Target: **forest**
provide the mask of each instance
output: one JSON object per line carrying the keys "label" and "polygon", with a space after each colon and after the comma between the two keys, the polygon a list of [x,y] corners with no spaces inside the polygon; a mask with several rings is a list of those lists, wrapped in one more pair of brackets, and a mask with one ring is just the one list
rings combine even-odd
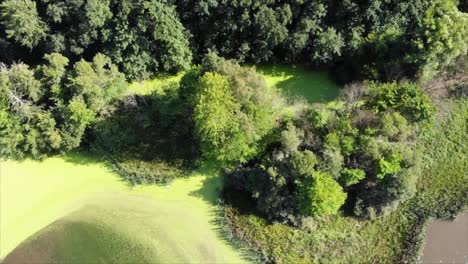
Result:
{"label": "forest", "polygon": [[[219,194],[220,220],[233,243],[246,247],[255,260],[268,263],[412,263],[420,260],[423,231],[431,218],[451,218],[468,207],[467,149],[468,89],[468,0],[299,0],[1,0],[0,5],[0,160],[43,160],[75,153],[99,157],[132,186],[169,184],[179,178],[190,178],[193,172],[211,163],[224,180]],[[328,73],[341,88],[337,96],[329,100],[291,96],[269,84],[268,70],[278,66]],[[387,247],[372,248],[368,254],[361,249],[379,239],[397,242]],[[146,92],[137,84],[163,79],[157,89]],[[300,89],[307,93],[319,88],[306,82]]]}

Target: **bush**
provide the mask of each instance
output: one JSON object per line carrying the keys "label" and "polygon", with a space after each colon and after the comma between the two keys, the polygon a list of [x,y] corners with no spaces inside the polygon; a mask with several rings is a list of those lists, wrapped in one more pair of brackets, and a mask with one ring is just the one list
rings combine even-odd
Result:
{"label": "bush", "polygon": [[345,168],[342,172],[340,178],[340,182],[346,187],[350,187],[348,186],[354,185],[358,183],[366,177],[365,171],[361,169],[352,169]]}
{"label": "bush", "polygon": [[393,109],[399,112],[411,121],[414,122],[430,122],[433,117],[435,109],[431,102],[430,98],[425,94],[420,86],[414,83],[406,82],[396,83],[398,82],[378,84],[380,83],[371,82],[369,91],[370,97],[367,104],[370,108],[378,112],[382,112],[388,109]]}
{"label": "bush", "polygon": [[347,194],[343,190],[341,186],[329,175],[325,173],[317,172],[309,176],[304,177],[306,178],[300,180],[296,196],[300,213],[307,216],[313,216],[332,215],[336,214],[347,198]]}
{"label": "bush", "polygon": [[145,184],[151,184],[168,183],[177,178],[188,176],[189,172],[179,169],[182,165],[181,163],[177,164],[172,164],[162,161],[147,161],[131,159],[129,160],[117,161],[112,164],[113,169],[132,185]]}

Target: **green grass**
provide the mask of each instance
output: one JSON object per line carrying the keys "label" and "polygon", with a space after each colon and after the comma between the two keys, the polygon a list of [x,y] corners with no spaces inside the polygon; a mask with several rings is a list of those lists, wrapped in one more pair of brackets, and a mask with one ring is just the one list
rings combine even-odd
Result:
{"label": "green grass", "polygon": [[[20,162],[14,161],[2,161],[0,165],[0,258],[4,258],[20,244],[22,245],[10,257],[21,256],[43,253],[49,262],[62,262],[88,263],[92,259],[110,263],[121,262],[139,263],[148,261],[169,262],[214,262],[233,263],[246,262],[241,251],[236,251],[224,238],[219,231],[221,227],[217,225],[215,200],[222,186],[222,179],[217,176],[214,170],[206,167],[189,178],[176,180],[169,186],[139,186],[131,188],[109,169],[107,165],[90,158],[76,154],[62,158],[50,158],[40,162],[28,160]],[[55,243],[47,241],[60,241]]]}
{"label": "green grass", "polygon": [[243,214],[231,207],[226,207],[225,212],[229,227],[236,237],[255,250],[264,260],[279,263],[415,263],[423,246],[425,225],[434,217],[449,218],[468,206],[468,162],[466,155],[468,148],[468,133],[467,129],[468,113],[468,100],[445,102],[452,108],[434,130],[423,137],[419,144],[420,151],[423,155],[424,164],[416,195],[389,215],[371,221],[342,216],[310,219],[300,230],[277,222],[272,224],[252,214]]}
{"label": "green grass", "polygon": [[[10,257],[24,256],[35,256],[39,252],[43,252],[43,262],[75,262],[86,263],[97,259],[101,262],[143,262],[156,259],[160,262],[221,262],[238,263],[246,260],[241,252],[235,251],[218,231],[221,227],[217,224],[215,204],[222,186],[222,181],[212,167],[206,166],[190,178],[178,179],[168,186],[139,186],[131,188],[104,164],[92,158],[76,154],[60,158],[51,158],[41,162],[28,160],[20,162],[16,161],[0,161],[0,260],[21,244]],[[277,66],[269,66],[260,68],[270,87],[274,87],[292,97],[302,97],[311,102],[321,102],[331,100],[337,96],[339,87],[333,83],[326,73],[309,71],[301,67]],[[161,77],[148,81],[132,83],[126,94],[146,95],[156,92],[162,94],[170,84],[179,82],[184,73],[178,75]]]}
{"label": "green grass", "polygon": [[257,67],[257,70],[264,75],[268,85],[271,87],[275,87],[289,97],[296,98],[305,98],[309,103],[327,102],[331,101],[339,95],[340,86],[333,81],[331,77],[327,72],[317,71],[313,71],[302,66],[280,65],[277,66],[270,65],[266,66]]}
{"label": "green grass", "polygon": [[[291,98],[303,98],[310,103],[325,102],[329,102],[335,99],[339,94],[340,86],[333,81],[328,72],[310,70],[303,66],[279,65],[267,65],[257,67],[257,71],[264,76],[269,87],[276,88],[285,95]],[[154,92],[163,93],[165,88],[172,83],[179,83],[184,74],[183,72],[176,75],[158,77],[152,80],[131,83],[126,94],[131,94],[148,95]]]}
{"label": "green grass", "polygon": [[180,82],[180,81],[184,74],[184,72],[178,73],[180,74],[174,75],[164,76],[158,77],[152,80],[147,80],[139,82],[135,82],[130,84],[126,93],[127,94],[149,95],[154,92],[162,93],[167,85]]}

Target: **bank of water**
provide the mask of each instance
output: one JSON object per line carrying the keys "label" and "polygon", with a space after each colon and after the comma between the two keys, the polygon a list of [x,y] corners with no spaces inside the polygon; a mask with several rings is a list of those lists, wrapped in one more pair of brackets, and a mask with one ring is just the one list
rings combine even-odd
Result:
{"label": "bank of water", "polygon": [[431,223],[430,224],[427,230],[426,242],[423,253],[422,262],[427,264],[434,263],[468,263],[468,211],[461,214],[453,221],[436,220]]}

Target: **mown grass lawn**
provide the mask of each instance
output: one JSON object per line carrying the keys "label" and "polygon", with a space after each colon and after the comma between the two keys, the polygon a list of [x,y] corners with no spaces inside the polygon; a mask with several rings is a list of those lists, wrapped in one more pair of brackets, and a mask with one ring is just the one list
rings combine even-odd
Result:
{"label": "mown grass lawn", "polygon": [[50,158],[41,162],[28,160],[20,162],[11,160],[1,162],[0,193],[0,241],[1,249],[0,258],[6,257],[5,261],[35,262],[88,263],[92,260],[109,263],[175,262],[192,263],[234,263],[245,262],[240,251],[237,251],[224,240],[217,225],[215,200],[221,187],[222,181],[215,171],[204,168],[189,178],[176,180],[169,186],[139,186],[131,188],[105,164],[79,154],[75,154],[61,158]]}
{"label": "mown grass lawn", "polygon": [[279,65],[267,65],[265,66],[258,66],[257,70],[264,75],[268,85],[271,87],[275,87],[285,95],[291,98],[303,98],[310,103],[324,103],[334,100],[339,94],[340,86],[334,82],[329,73],[322,71],[313,71],[303,66]]}

